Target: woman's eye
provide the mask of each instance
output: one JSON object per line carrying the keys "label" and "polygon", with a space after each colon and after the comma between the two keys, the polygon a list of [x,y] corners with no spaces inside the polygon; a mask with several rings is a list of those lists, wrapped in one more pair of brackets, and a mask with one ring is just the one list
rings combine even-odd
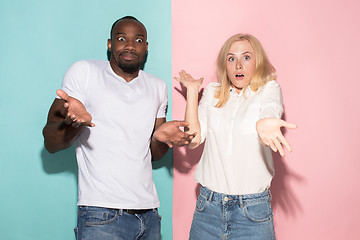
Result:
{"label": "woman's eye", "polygon": [[136,42],[141,43],[143,42],[143,39],[136,39]]}
{"label": "woman's eye", "polygon": [[228,60],[229,61],[231,62],[234,61],[234,57],[229,57]]}
{"label": "woman's eye", "polygon": [[125,41],[125,38],[123,37],[118,37],[118,40],[121,41]]}
{"label": "woman's eye", "polygon": [[245,56],[244,59],[246,60],[250,60],[250,56]]}

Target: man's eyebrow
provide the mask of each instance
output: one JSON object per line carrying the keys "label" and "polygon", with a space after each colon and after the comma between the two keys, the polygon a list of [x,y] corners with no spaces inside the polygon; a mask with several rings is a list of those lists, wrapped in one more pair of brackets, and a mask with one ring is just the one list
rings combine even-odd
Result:
{"label": "man's eyebrow", "polygon": [[[126,35],[126,33],[122,32],[117,32],[119,33],[115,33],[115,35]],[[141,37],[145,37],[145,35],[143,34],[136,34],[136,36]]]}

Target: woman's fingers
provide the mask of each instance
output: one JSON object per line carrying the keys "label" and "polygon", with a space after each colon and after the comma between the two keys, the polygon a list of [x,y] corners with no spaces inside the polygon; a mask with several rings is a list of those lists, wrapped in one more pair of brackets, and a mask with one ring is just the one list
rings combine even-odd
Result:
{"label": "woman's fingers", "polygon": [[283,156],[284,156],[284,151],[281,144],[280,140],[277,138],[276,137],[273,141],[274,144],[276,148],[279,152],[280,155]]}
{"label": "woman's fingers", "polygon": [[282,145],[286,147],[289,152],[292,152],[292,149],[290,145],[284,136],[282,134],[278,137],[277,138],[282,144]]}
{"label": "woman's fingers", "polygon": [[287,122],[282,120],[281,125],[281,126],[292,129],[296,129],[297,127],[297,125],[292,123]]}

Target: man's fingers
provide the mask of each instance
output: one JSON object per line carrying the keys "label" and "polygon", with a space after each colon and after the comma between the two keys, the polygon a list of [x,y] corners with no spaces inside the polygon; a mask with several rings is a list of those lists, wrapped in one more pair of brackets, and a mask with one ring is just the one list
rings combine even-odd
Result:
{"label": "man's fingers", "polygon": [[69,100],[69,97],[67,93],[60,89],[59,88],[56,92],[59,97],[64,100],[67,101]]}
{"label": "man's fingers", "polygon": [[185,127],[189,125],[189,123],[185,121],[179,121],[173,120],[175,121],[171,121],[175,124],[176,127]]}
{"label": "man's fingers", "polygon": [[72,124],[72,127],[77,128],[81,125],[81,123],[78,119],[76,122],[75,120]]}
{"label": "man's fingers", "polygon": [[74,121],[75,117],[71,116],[66,116],[64,120],[64,123],[68,125],[72,124]]}

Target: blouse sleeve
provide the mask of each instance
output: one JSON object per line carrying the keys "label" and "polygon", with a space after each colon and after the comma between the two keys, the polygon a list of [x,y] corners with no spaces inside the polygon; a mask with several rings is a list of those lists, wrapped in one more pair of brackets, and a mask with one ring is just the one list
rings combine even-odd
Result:
{"label": "blouse sleeve", "polygon": [[200,123],[201,135],[201,142],[202,144],[205,140],[207,135],[207,123],[208,119],[207,114],[208,109],[211,104],[213,99],[214,99],[215,87],[215,83],[209,83],[204,90],[203,95],[200,101],[200,103],[198,109],[198,118]]}
{"label": "blouse sleeve", "polygon": [[284,110],[283,109],[283,102],[281,90],[280,85],[275,81],[270,81],[265,85],[263,89],[261,105],[260,110],[260,119],[267,118],[281,118],[282,115]]}

